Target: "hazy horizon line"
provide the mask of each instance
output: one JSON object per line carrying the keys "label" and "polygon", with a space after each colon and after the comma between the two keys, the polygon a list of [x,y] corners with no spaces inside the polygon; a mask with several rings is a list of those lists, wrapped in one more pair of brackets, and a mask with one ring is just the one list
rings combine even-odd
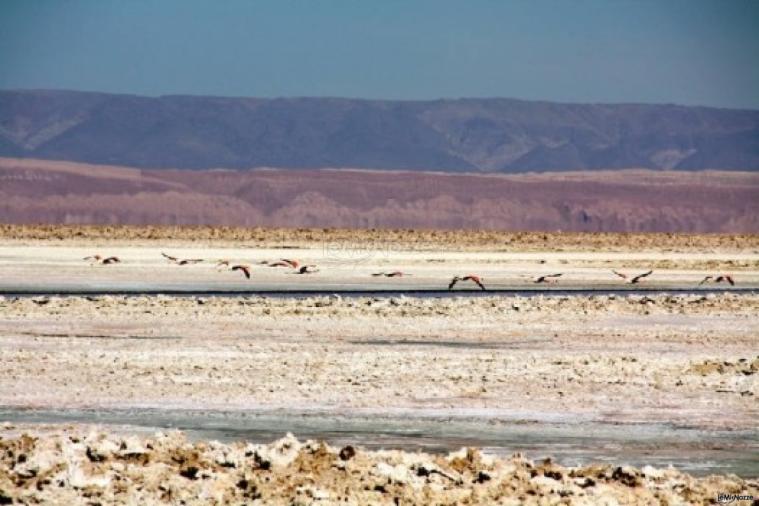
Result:
{"label": "hazy horizon line", "polygon": [[313,100],[317,99],[334,100],[344,100],[370,102],[392,102],[415,103],[449,102],[473,100],[499,100],[532,103],[542,103],[564,105],[628,106],[662,106],[690,108],[700,108],[738,111],[759,112],[759,108],[741,107],[730,107],[702,104],[670,102],[634,102],[574,101],[544,99],[524,98],[513,96],[471,96],[424,98],[415,99],[403,98],[374,98],[362,96],[312,95],[229,95],[185,93],[154,94],[61,88],[0,88],[0,92],[42,92],[94,94],[133,97],[155,99],[177,97],[201,98],[236,99],[278,100]]}

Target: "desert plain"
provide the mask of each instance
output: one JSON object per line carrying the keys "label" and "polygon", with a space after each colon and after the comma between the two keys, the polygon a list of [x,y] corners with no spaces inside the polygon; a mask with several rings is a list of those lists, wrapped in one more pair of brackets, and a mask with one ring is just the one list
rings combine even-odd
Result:
{"label": "desert plain", "polygon": [[[5,226],[0,229],[0,425],[0,500],[7,502],[243,504],[709,504],[721,493],[759,497],[759,235],[551,234],[369,230]],[[318,272],[306,274],[268,264],[284,258],[315,266]],[[465,282],[447,291],[452,275],[479,274],[487,290]],[[107,266],[82,259],[91,255],[118,256],[121,261]],[[730,275],[735,284],[699,283],[707,276]],[[160,254],[205,261],[181,266]],[[559,274],[554,283],[534,283],[542,274]],[[251,279],[228,267],[250,265]],[[651,269],[654,273],[633,285],[628,279]],[[371,276],[396,270],[401,277]]]}

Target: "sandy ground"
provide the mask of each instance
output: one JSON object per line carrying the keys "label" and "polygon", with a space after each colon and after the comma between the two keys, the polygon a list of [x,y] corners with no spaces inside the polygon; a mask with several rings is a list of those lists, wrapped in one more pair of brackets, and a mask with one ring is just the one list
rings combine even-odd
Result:
{"label": "sandy ground", "polygon": [[[746,291],[739,293],[445,297],[277,297],[149,296],[0,297],[0,405],[9,408],[168,408],[216,410],[309,410],[413,417],[425,413],[538,423],[552,421],[666,425],[714,430],[759,432],[759,294]],[[649,243],[622,251],[551,251],[514,247],[515,251],[467,251],[452,247],[427,250],[357,248],[316,243],[304,248],[222,246],[202,243],[67,238],[59,244],[14,236],[0,242],[0,289],[122,288],[169,287],[184,289],[399,289],[444,288],[452,274],[479,273],[490,288],[531,288],[534,275],[564,272],[555,288],[629,288],[611,269],[632,273],[654,268],[642,287],[693,289],[705,275],[730,272],[739,288],[759,287],[759,257],[754,236],[745,241],[697,239],[691,250],[681,238],[658,248]],[[348,503],[418,503],[455,502],[465,495],[482,504],[523,497],[581,504],[651,502],[670,493],[670,504],[700,502],[720,491],[755,491],[755,484],[725,476],[700,481],[673,471],[581,471],[562,468],[548,477],[521,460],[506,459],[457,471],[456,479],[419,475],[417,458],[454,472],[442,457],[395,453],[375,454],[358,450],[360,468],[346,473],[332,449],[299,444],[303,473],[285,480],[289,467],[268,476],[247,465],[198,464],[210,477],[192,479],[181,474],[182,462],[154,454],[148,459],[110,454],[103,461],[86,457],[86,443],[32,427],[23,428],[40,437],[33,445],[56,471],[69,470],[59,497],[83,497],[85,489],[103,503],[137,497],[133,484],[157,475],[153,463],[169,474],[167,489],[145,484],[141,490],[149,500],[179,493],[179,482],[192,494],[210,494],[223,502],[243,502],[251,487],[237,487],[241,479],[256,485],[254,493],[310,504],[323,492],[333,503],[348,496]],[[34,476],[17,481],[14,458],[0,452],[0,490],[11,497],[53,494]],[[209,450],[239,454],[242,446],[184,442],[174,435],[151,443],[170,453],[180,447],[198,457]],[[305,276],[259,263],[285,257],[319,265],[320,273]],[[221,258],[252,265],[252,279],[213,266]],[[121,264],[91,266],[81,258],[92,253],[120,256]],[[184,258],[203,258],[209,261],[191,267],[168,264],[160,251]],[[17,429],[0,429],[3,446],[26,444]],[[410,479],[376,477],[385,464]],[[401,278],[371,277],[371,273],[394,270],[412,274]],[[481,470],[494,478],[486,483],[471,483]],[[595,481],[593,487],[577,484],[586,477]],[[306,482],[317,492],[299,492]]]}
{"label": "sandy ground", "polygon": [[483,411],[540,420],[560,415],[619,422],[655,421],[716,428],[756,428],[759,419],[757,341],[759,333],[759,295],[712,295],[556,297],[490,297],[441,299],[312,297],[308,298],[89,297],[3,299],[0,303],[3,317],[0,323],[0,404],[19,406],[90,407],[137,406],[251,408],[409,409]]}

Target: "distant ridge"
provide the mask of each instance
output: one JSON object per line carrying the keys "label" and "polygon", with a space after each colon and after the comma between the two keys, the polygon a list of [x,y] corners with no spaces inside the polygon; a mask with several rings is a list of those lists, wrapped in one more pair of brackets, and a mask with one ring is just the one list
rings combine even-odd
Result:
{"label": "distant ridge", "polygon": [[233,226],[449,229],[621,232],[686,232],[759,233],[759,172],[702,171],[694,174],[680,171],[627,170],[506,175],[500,174],[443,174],[434,172],[346,170],[153,170],[41,160],[0,158],[0,223],[30,223],[170,225],[228,225]]}
{"label": "distant ridge", "polygon": [[0,156],[60,160],[136,167],[189,169],[273,167],[278,168],[366,168],[501,173],[630,168],[693,170],[710,169],[759,170],[759,111],[664,105],[622,104],[618,105],[549,103],[496,98],[422,101],[400,101],[329,98],[292,98],[272,99],[187,96],[146,97],[70,91],[0,91]]}

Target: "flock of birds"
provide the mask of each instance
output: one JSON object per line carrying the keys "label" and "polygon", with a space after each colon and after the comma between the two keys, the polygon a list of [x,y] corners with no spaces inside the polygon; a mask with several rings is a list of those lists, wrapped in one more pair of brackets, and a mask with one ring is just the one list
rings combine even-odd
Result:
{"label": "flock of birds", "polygon": [[[271,267],[281,267],[294,269],[295,274],[311,274],[319,271],[315,265],[301,265],[300,261],[289,259],[283,259],[274,262],[264,261],[259,263]],[[238,271],[248,279],[251,277],[251,266],[244,264],[236,264],[232,265],[230,261],[225,259],[216,261],[217,269],[227,268],[232,271]],[[182,265],[192,264],[204,262],[204,259],[180,259],[162,252],[161,255],[171,263]]]}
{"label": "flock of birds", "polygon": [[[272,262],[265,260],[258,263],[266,267],[292,269],[293,273],[303,275],[319,272],[318,266],[311,264],[303,264],[297,260],[283,258]],[[226,269],[241,273],[245,278],[250,279],[252,269],[251,265],[243,264],[233,264],[228,259],[215,260],[215,264],[218,270]],[[482,290],[486,290],[482,277],[472,274],[461,276],[454,276],[447,287],[450,292],[458,283],[471,282]],[[627,283],[637,284],[654,273],[653,269],[633,276],[615,270],[610,271]],[[191,258],[183,259],[162,252],[161,254],[169,263],[183,266],[206,262],[209,260],[198,258]],[[719,284],[723,282],[735,286],[734,278],[728,274],[722,274],[714,276],[710,275],[703,278],[698,286],[708,283]],[[93,265],[97,264],[106,265],[121,263],[120,259],[115,256],[106,257],[96,254],[83,258]],[[556,273],[552,274],[545,274],[530,278],[534,284],[556,283],[563,273]],[[400,271],[385,271],[370,274],[374,277],[407,277],[413,275]]]}

